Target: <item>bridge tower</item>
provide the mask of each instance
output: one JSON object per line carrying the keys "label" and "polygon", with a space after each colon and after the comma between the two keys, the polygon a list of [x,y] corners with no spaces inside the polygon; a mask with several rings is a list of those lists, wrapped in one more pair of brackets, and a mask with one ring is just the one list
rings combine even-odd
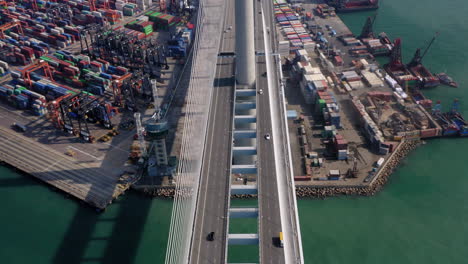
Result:
{"label": "bridge tower", "polygon": [[250,0],[235,0],[235,18],[236,32],[238,32],[236,35],[236,80],[238,84],[248,86],[245,88],[252,88],[255,83],[255,77],[256,73],[255,68],[255,58],[254,35],[254,1]]}

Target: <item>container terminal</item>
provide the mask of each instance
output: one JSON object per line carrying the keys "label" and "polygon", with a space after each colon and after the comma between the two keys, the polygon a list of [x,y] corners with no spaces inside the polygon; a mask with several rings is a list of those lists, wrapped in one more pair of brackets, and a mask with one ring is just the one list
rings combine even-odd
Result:
{"label": "container terminal", "polygon": [[183,125],[184,88],[177,89],[184,82],[181,78],[189,73],[190,50],[197,10],[187,3],[115,0],[93,0],[47,1],[31,0],[27,1],[0,1],[0,117],[0,161],[33,176],[98,209],[103,209],[133,184],[148,174],[169,181],[176,166],[180,143],[180,135],[176,132]]}
{"label": "container terminal", "polygon": [[[172,189],[184,118],[185,93],[190,75],[191,43],[197,14],[196,8],[185,3],[179,7],[174,3],[143,1],[0,1],[0,65],[0,138],[0,160],[57,188],[99,209],[103,209],[131,186],[145,190],[151,187]],[[334,8],[322,3],[295,3],[291,5],[283,1],[274,1],[275,17],[279,36],[278,51],[282,59],[293,157],[295,178],[298,187],[366,187],[376,182],[398,164],[397,160],[413,148],[418,140],[446,136],[468,136],[468,124],[458,110],[458,100],[454,101],[450,111],[444,112],[441,104],[425,98],[421,91],[441,84],[458,86],[445,72],[434,76],[421,62],[438,34],[429,43],[423,53],[418,50],[410,63],[404,64],[401,57],[401,39],[391,40],[385,33],[373,34],[374,17],[367,18],[360,36],[354,36],[336,15]],[[246,175],[235,175],[233,184],[252,184]],[[382,69],[375,60],[375,56],[389,56],[389,62]],[[171,196],[171,191],[154,194]]]}
{"label": "container terminal", "polygon": [[[281,37],[278,51],[282,57],[284,75],[287,82],[286,91],[290,135],[296,185],[299,196],[332,194],[374,194],[376,189],[372,185],[384,183],[380,178],[388,176],[402,158],[422,140],[448,136],[465,136],[467,123],[458,110],[458,100],[454,100],[448,111],[444,111],[439,100],[435,103],[424,97],[423,91],[443,84],[455,86],[455,82],[444,73],[437,75],[431,72],[421,63],[439,34],[433,37],[422,52],[418,49],[410,63],[403,63],[401,53],[401,39],[397,38],[392,42],[386,33],[374,34],[373,29],[376,16],[366,19],[360,36],[355,36],[336,15],[335,8],[320,1],[306,1],[290,5],[283,1],[276,1],[275,12],[278,33]],[[389,62],[382,67],[375,61],[376,56],[388,56]],[[327,190],[334,190],[328,193],[314,190]]]}

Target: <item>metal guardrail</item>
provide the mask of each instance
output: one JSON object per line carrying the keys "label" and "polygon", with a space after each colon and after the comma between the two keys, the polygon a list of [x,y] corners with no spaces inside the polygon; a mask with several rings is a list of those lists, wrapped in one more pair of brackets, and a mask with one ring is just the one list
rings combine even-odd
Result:
{"label": "metal guardrail", "polygon": [[[290,145],[290,141],[287,126],[287,120],[286,103],[284,99],[284,91],[283,78],[280,60],[276,53],[276,46],[278,42],[277,35],[276,25],[273,14],[271,17],[271,26],[270,31],[273,37],[273,45],[270,52],[275,53],[274,57],[275,57],[276,70],[280,77],[276,84],[279,89],[279,95],[280,107],[283,113],[282,118],[280,118],[282,136],[286,139],[286,142],[282,141],[283,143],[284,162],[286,166],[286,176],[288,180],[288,185],[289,189],[288,194],[288,200],[289,206],[293,212],[293,214],[289,214],[291,218],[291,223],[293,224],[294,236],[294,247],[296,259],[296,263],[300,264],[304,263],[303,256],[302,242],[301,237],[299,221],[297,209],[297,204],[294,181],[292,177],[293,173],[292,162],[289,145]],[[270,11],[274,10],[271,2],[269,2]]]}
{"label": "metal guardrail", "polygon": [[290,141],[287,123],[287,111],[286,104],[284,96],[284,90],[283,77],[281,67],[281,62],[279,56],[275,56],[276,60],[277,67],[280,77],[278,85],[280,89],[280,106],[283,113],[283,117],[281,118],[282,124],[282,128],[283,136],[285,136],[286,140],[285,144],[283,144],[283,150],[285,154],[284,158],[287,169],[288,186],[293,195],[289,192],[290,198],[292,197],[292,201],[289,200],[290,204],[293,214],[291,214],[292,222],[294,226],[294,235],[296,239],[294,239],[296,254],[297,258],[296,263],[304,263],[303,254],[302,241],[301,237],[299,220],[297,208],[297,204],[294,179],[292,178],[293,173],[292,160],[290,148]]}
{"label": "metal guardrail", "polygon": [[[202,158],[204,151],[204,140],[207,132],[209,108],[205,100],[211,100],[213,89],[211,90],[216,70],[216,67],[212,67],[210,55],[218,55],[210,50],[202,49],[201,45],[219,45],[220,34],[209,35],[209,38],[199,36],[201,35],[210,34],[222,29],[216,26],[207,27],[204,23],[208,20],[219,19],[218,17],[206,16],[208,11],[204,10],[205,2],[214,0],[200,0],[197,21],[197,26],[193,48],[193,56],[191,74],[187,96],[186,119],[184,123],[184,133],[182,137],[181,156],[178,171],[176,186],[176,194],[174,198],[174,202],[171,220],[165,263],[170,264],[189,263],[190,259],[190,251],[193,239],[196,207],[201,175]],[[203,78],[197,78],[197,74],[203,76]],[[218,0],[223,5],[226,1]],[[212,32],[207,32],[211,29]],[[203,65],[202,68],[198,65]]]}
{"label": "metal guardrail", "polygon": [[[231,139],[230,146],[231,144],[230,153],[229,172],[227,190],[227,205],[228,209],[230,208],[231,198],[231,183],[232,165],[233,151],[234,143],[233,143],[235,126],[234,117],[235,113],[236,93],[236,82],[234,79],[233,99],[232,106],[233,104],[232,113],[231,132]],[[228,259],[228,247],[229,241],[228,237],[229,231],[229,223],[230,219],[229,212],[228,212],[226,221],[226,225],[224,229],[225,231],[226,242],[225,243],[225,263],[227,263]],[[236,62],[234,62],[234,67],[235,69]]]}

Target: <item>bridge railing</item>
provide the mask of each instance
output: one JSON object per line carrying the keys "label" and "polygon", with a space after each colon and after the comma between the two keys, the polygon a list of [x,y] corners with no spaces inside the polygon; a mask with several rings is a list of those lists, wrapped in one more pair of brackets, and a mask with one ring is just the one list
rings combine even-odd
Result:
{"label": "bridge railing", "polygon": [[[202,167],[202,157],[204,152],[210,106],[213,88],[216,65],[211,62],[216,59],[221,33],[221,28],[217,16],[212,16],[213,11],[223,7],[224,0],[200,0],[199,2],[193,49],[191,68],[191,76],[187,93],[186,113],[184,123],[179,166],[177,170],[176,185],[165,263],[170,264],[188,263],[193,236],[195,212]],[[215,1],[219,2],[219,5],[211,5]]]}

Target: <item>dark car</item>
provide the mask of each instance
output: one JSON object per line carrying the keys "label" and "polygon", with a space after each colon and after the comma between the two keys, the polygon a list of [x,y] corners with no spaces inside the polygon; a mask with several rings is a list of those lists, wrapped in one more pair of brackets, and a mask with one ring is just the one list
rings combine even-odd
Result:
{"label": "dark car", "polygon": [[207,236],[207,240],[209,241],[213,241],[214,239],[215,232],[210,232]]}

